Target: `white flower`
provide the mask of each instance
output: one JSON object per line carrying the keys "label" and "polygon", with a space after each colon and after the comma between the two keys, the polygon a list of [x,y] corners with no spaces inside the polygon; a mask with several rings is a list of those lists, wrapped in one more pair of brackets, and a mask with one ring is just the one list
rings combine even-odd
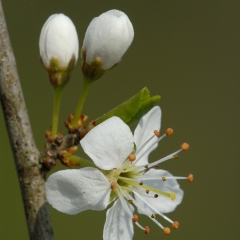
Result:
{"label": "white flower", "polygon": [[76,29],[71,19],[63,14],[52,14],[47,20],[43,26],[41,32],[39,41],[40,55],[43,65],[47,70],[50,66],[50,62],[53,57],[58,59],[61,68],[67,68],[70,62],[73,57],[75,58],[75,63],[77,62],[79,49],[79,44]]}
{"label": "white flower", "polygon": [[102,67],[105,71],[110,68],[114,65],[118,63],[131,44],[134,36],[134,32],[132,24],[126,14],[120,11],[116,10],[110,10],[93,19],[87,29],[83,43],[83,47],[86,52],[86,63],[90,65],[96,58],[100,58],[102,62]]}
{"label": "white flower", "polygon": [[101,210],[107,207],[111,202],[115,201],[112,207],[108,210],[103,235],[103,240],[109,240],[132,239],[133,235],[133,222],[148,234],[150,228],[141,226],[138,222],[138,216],[134,213],[134,206],[137,208],[138,212],[146,215],[164,230],[164,234],[170,234],[170,228],[164,228],[155,218],[156,213],[171,223],[176,230],[179,224],[166,217],[163,213],[171,212],[181,203],[183,196],[183,192],[175,179],[186,179],[186,177],[175,177],[163,170],[149,169],[162,162],[172,158],[176,158],[176,154],[185,149],[189,146],[185,143],[181,149],[153,163],[148,163],[148,156],[151,151],[156,148],[159,141],[171,131],[158,138],[160,126],[161,111],[159,107],[153,107],[140,121],[134,133],[134,138],[129,127],[119,117],[113,117],[105,121],[91,130],[80,142],[85,152],[101,170],[89,167],[77,170],[65,170],[54,173],[48,179],[46,183],[46,188],[47,200],[53,207],[62,212],[69,214],[75,214],[88,209]]}

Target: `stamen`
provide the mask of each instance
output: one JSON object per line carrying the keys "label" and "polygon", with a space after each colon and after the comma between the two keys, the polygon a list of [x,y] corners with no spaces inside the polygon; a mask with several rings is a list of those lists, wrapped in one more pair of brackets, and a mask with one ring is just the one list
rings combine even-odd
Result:
{"label": "stamen", "polygon": [[120,179],[125,182],[125,179],[127,181],[140,182],[137,184],[142,185],[143,185],[143,183],[138,181],[138,179],[129,178],[120,176],[117,178]]}
{"label": "stamen", "polygon": [[[132,162],[128,159],[130,158],[127,158],[123,163],[121,167],[120,172],[122,172],[124,168]],[[128,162],[130,161],[130,163]]]}
{"label": "stamen", "polygon": [[136,153],[137,155],[146,145],[146,144],[150,142],[156,135],[155,134],[153,135],[148,139],[147,140],[141,147],[137,148]]}
{"label": "stamen", "polygon": [[173,222],[172,226],[176,231],[179,227],[179,223],[180,222],[176,221],[174,222]]}
{"label": "stamen", "polygon": [[162,224],[159,223],[156,219],[152,218],[149,216],[150,219],[161,228],[163,229],[164,228]]}
{"label": "stamen", "polygon": [[184,143],[181,145],[181,149],[184,151],[187,151],[189,148],[190,147],[188,143]]}
{"label": "stamen", "polygon": [[[126,190],[130,192],[134,191],[133,190],[133,189],[125,186],[121,186],[121,188]],[[149,198],[153,198],[151,199],[156,198],[158,197],[158,194],[153,195],[155,196],[151,195],[147,194],[149,195],[145,195],[145,197]],[[147,190],[146,189],[146,191],[147,191]],[[149,192],[150,192],[150,191],[149,190]]]}
{"label": "stamen", "polygon": [[[149,146],[147,148],[140,156],[140,157],[137,156],[137,161],[136,159],[135,164],[148,152],[149,152],[150,149],[161,140],[167,135],[165,134],[160,137]],[[143,146],[141,147],[140,151],[137,151],[136,155],[138,155],[143,148],[145,147],[148,142],[149,141],[145,142]]]}
{"label": "stamen", "polygon": [[[157,225],[163,229],[164,227],[154,218],[151,217],[153,216],[147,216],[153,221],[157,224]],[[134,199],[133,199],[135,206],[143,211],[144,211],[144,210],[141,205],[139,205],[137,201]],[[125,194],[129,197],[132,197],[128,194]],[[134,193],[135,195],[135,192]]]}
{"label": "stamen", "polygon": [[134,214],[132,220],[134,223],[137,222],[138,222],[138,215],[136,214]]}
{"label": "stamen", "polygon": [[162,181],[166,181],[170,179],[174,179],[179,180],[184,179],[188,179],[188,181],[191,181],[191,178],[193,181],[193,175],[191,174],[189,174],[188,177],[178,176],[168,176],[159,178],[155,176],[147,176],[143,175],[138,177],[136,181],[151,180],[157,180],[162,179]]}
{"label": "stamen", "polygon": [[122,172],[123,169],[128,165],[129,165],[129,161],[132,163],[134,160],[135,162],[136,156],[134,153],[131,153],[122,165],[121,168],[120,172]]}
{"label": "stamen", "polygon": [[149,190],[145,190],[146,193],[149,194]]}
{"label": "stamen", "polygon": [[179,179],[177,180],[184,179],[188,179],[188,177],[176,176],[170,176],[166,177],[162,177],[166,180],[162,180],[165,181],[171,179]]}
{"label": "stamen", "polygon": [[118,192],[118,195],[123,207],[123,208],[128,215],[129,215],[132,219],[133,215],[129,207],[131,205],[127,205],[126,200],[125,202],[124,198],[121,193],[122,193],[121,187],[117,184],[117,187],[120,192]]}
{"label": "stamen", "polygon": [[158,130],[154,130],[154,132],[155,136],[159,138],[160,136],[160,132]]}
{"label": "stamen", "polygon": [[132,153],[128,156],[129,161],[131,162],[135,161],[136,157],[136,155]]}
{"label": "stamen", "polygon": [[166,128],[166,132],[167,136],[172,136],[174,132],[172,128],[168,128],[167,130]]}
{"label": "stamen", "polygon": [[179,158],[177,154],[176,156],[175,154],[174,159],[178,159]]}
{"label": "stamen", "polygon": [[150,230],[148,226],[145,226],[145,234],[149,234]]}
{"label": "stamen", "polygon": [[141,226],[138,222],[135,222],[136,225],[141,229],[145,231],[145,228]]}
{"label": "stamen", "polygon": [[193,174],[189,174],[187,178],[188,180],[188,182],[192,182],[193,180]]}
{"label": "stamen", "polygon": [[174,158],[175,155],[182,151],[182,149],[180,149],[175,152],[159,160],[148,165],[149,169],[150,168],[156,165],[172,158]]}
{"label": "stamen", "polygon": [[[130,209],[125,200],[123,199],[125,198],[129,201],[131,197],[130,195],[125,193],[119,185],[117,183],[118,191],[119,189],[120,193],[118,195],[121,202],[125,211],[126,211],[128,215],[129,214],[135,224],[141,229],[145,231],[145,228],[138,223],[138,217],[135,213],[134,215],[132,214]],[[132,200],[131,200],[132,202],[134,201]]]}
{"label": "stamen", "polygon": [[[182,149],[180,149],[175,152],[167,156],[152,163],[148,164],[148,168],[154,167],[154,166],[158,165],[158,164],[168,160],[174,158],[175,155],[182,151]],[[130,172],[131,171],[135,171],[139,172],[147,169],[144,167],[147,165],[141,165],[139,166],[138,166],[124,170],[123,169],[122,173]],[[135,164],[139,159],[138,159],[133,163]]]}
{"label": "stamen", "polygon": [[111,182],[110,188],[112,189],[112,190],[116,188],[116,182]]}
{"label": "stamen", "polygon": [[166,216],[160,212],[148,203],[140,194],[135,191],[133,191],[134,195],[137,195],[149,208],[153,210],[153,212],[156,212],[157,213],[162,217],[169,222],[173,224],[174,222]]}
{"label": "stamen", "polygon": [[156,215],[154,214],[152,214],[151,217],[156,219]]}
{"label": "stamen", "polygon": [[165,228],[164,226],[163,231],[165,235],[169,235],[170,233],[170,228],[166,227]]}

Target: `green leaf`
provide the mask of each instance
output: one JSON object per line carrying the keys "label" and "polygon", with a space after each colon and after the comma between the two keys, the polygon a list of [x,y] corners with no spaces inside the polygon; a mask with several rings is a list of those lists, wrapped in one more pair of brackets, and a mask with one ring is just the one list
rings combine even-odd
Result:
{"label": "green leaf", "polygon": [[132,117],[130,121],[127,122],[128,126],[129,125],[135,122],[140,120],[140,118],[153,108],[157,103],[160,99],[160,96],[156,95],[158,96],[155,96],[151,98],[150,98],[146,101],[141,103],[141,106],[139,108],[137,113]]}
{"label": "green leaf", "polygon": [[148,89],[144,87],[141,91],[131,98],[121,104],[107,113],[100,117],[96,120],[96,125],[97,125],[104,121],[113,116],[117,116],[121,118],[126,124],[131,124],[137,121],[153,107],[154,107],[159,100],[160,100],[160,96],[158,96],[150,97],[150,93]]}

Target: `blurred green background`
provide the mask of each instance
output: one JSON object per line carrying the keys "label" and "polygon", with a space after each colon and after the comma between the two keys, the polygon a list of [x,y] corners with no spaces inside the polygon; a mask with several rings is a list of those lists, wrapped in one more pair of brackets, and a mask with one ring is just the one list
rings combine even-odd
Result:
{"label": "blurred green background", "polygon": [[[36,142],[39,149],[43,149],[45,141],[44,132],[50,127],[52,106],[52,89],[39,60],[38,39],[42,25],[51,14],[62,12],[69,16],[76,25],[81,45],[87,27],[92,18],[110,9],[118,9],[124,11],[129,17],[134,27],[135,33],[134,41],[118,66],[108,72],[92,86],[83,111],[93,120],[133,95],[147,85],[153,95],[161,94],[160,105],[163,111],[162,128],[172,127],[175,131],[174,136],[163,141],[149,158],[155,160],[178,149],[180,144],[185,141],[190,143],[190,151],[180,154],[179,160],[167,161],[160,166],[176,175],[194,174],[194,181],[190,184],[185,181],[180,182],[182,188],[185,192],[183,203],[173,212],[166,215],[181,223],[178,231],[172,230],[171,236],[164,236],[161,230],[146,217],[141,217],[141,224],[150,226],[151,231],[148,236],[135,226],[135,239],[214,239],[240,239],[239,224],[240,219],[238,174],[239,160],[239,122],[240,28],[240,1],[222,0],[209,1],[179,0],[166,1],[142,0],[129,1],[103,0],[46,0],[3,0],[4,11],[22,85]],[[6,240],[19,239],[28,239],[27,230],[19,186],[2,112],[0,110],[0,149],[1,153],[0,168],[0,239]],[[102,239],[102,234],[106,211],[99,212],[89,211],[73,216],[61,213],[50,207],[53,226],[56,240],[75,239]],[[65,131],[63,123],[70,113],[74,111],[82,85],[82,77],[79,61],[65,90],[62,104],[60,120],[60,131]],[[59,163],[52,172],[65,168]],[[168,225],[165,221],[158,217],[161,224]]]}

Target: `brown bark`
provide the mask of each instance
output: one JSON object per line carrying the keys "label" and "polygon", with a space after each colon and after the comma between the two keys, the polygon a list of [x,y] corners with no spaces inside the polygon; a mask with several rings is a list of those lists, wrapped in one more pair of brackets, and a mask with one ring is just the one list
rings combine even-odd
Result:
{"label": "brown bark", "polygon": [[0,1],[0,98],[10,141],[14,158],[22,195],[29,234],[31,240],[49,240],[53,239],[53,232],[50,220],[50,216],[46,200],[45,191],[45,172],[39,163],[40,155],[38,149],[36,148],[32,133],[27,111],[17,71],[16,64],[9,37],[3,12],[1,0]]}

